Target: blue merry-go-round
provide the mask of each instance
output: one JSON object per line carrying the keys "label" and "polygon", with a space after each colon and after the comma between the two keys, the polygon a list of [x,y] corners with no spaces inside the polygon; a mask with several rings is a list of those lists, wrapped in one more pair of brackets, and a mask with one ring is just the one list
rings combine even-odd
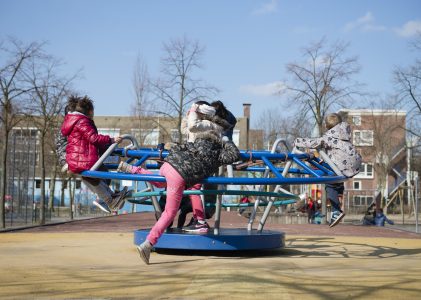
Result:
{"label": "blue merry-go-round", "polygon": [[[163,234],[154,247],[158,250],[192,250],[215,251],[267,250],[285,247],[285,234],[281,231],[263,230],[272,206],[288,205],[296,202],[300,198],[282,187],[286,185],[319,184],[340,182],[346,179],[323,151],[319,151],[320,156],[295,150],[289,151],[284,140],[279,139],[274,143],[271,151],[249,151],[241,150],[242,163],[221,168],[218,175],[204,179],[201,183],[217,185],[217,189],[211,190],[190,191],[186,190],[184,194],[216,195],[216,200],[214,204],[204,203],[204,205],[215,205],[214,226],[207,234],[190,233],[175,229],[169,229]],[[160,147],[154,149],[146,148],[139,148],[136,140],[129,134],[122,137],[131,141],[129,146],[119,149],[117,144],[113,144],[90,170],[83,172],[82,176],[106,179],[141,181],[146,183],[147,188],[142,190],[134,190],[129,201],[136,204],[149,204],[153,206],[156,219],[160,218],[161,208],[158,202],[158,197],[165,195],[165,191],[155,191],[150,181],[165,182],[165,178],[158,175],[131,174],[114,172],[118,164],[107,164],[109,171],[96,171],[99,167],[110,156],[118,156],[122,160],[137,166],[141,165],[151,170],[159,168],[158,160],[162,160],[168,155],[168,151]],[[220,228],[221,218],[221,208],[226,207],[249,207],[253,208],[245,228]],[[223,203],[222,195],[256,196],[255,203]],[[150,229],[139,229],[134,232],[134,243],[138,245],[145,241]],[[256,220],[256,211],[259,206],[265,207],[256,229],[252,228]],[[248,186],[253,184],[254,190],[232,190],[230,186]],[[267,192],[265,187],[269,185],[274,186],[273,191]]]}

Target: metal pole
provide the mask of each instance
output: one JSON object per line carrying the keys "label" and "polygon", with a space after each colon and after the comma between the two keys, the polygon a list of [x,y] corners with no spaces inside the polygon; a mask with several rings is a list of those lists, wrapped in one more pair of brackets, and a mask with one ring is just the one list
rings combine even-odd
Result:
{"label": "metal pole", "polygon": [[[261,219],[258,226],[258,231],[262,233],[265,224],[270,212],[274,199],[269,197],[264,197],[266,198],[267,206],[264,211]],[[284,144],[285,148],[289,151],[288,146],[285,139],[279,138],[274,142],[274,143],[272,147],[271,153],[276,153],[277,148],[280,143]],[[293,162],[289,161],[288,161],[282,174],[280,174],[284,177],[286,176]],[[264,177],[267,177],[269,172],[269,168],[267,166],[266,169],[264,173]],[[278,192],[281,188],[279,185],[275,187],[275,191]],[[251,224],[248,229],[251,230]],[[268,165],[269,162],[265,164]],[[262,188],[259,189],[262,190]]]}
{"label": "metal pole", "polygon": [[[32,209],[33,209],[32,213],[33,217],[32,218],[34,224],[36,221],[36,215],[35,196],[35,189],[36,181],[35,177],[36,173],[36,154],[37,156],[36,145],[37,137],[35,136],[32,140],[32,129],[30,129],[31,140],[33,145],[34,145],[33,165],[33,173],[32,192]],[[35,212],[35,217],[34,215]]]}
{"label": "metal pole", "polygon": [[415,213],[416,211],[415,218],[415,232],[418,233],[418,202],[418,192],[419,176],[417,175],[415,179]]}
{"label": "metal pole", "polygon": [[10,225],[12,228],[13,224],[13,219],[14,207],[13,203],[15,199],[15,190],[14,186],[15,182],[15,171],[16,165],[15,167],[16,157],[16,134],[17,133],[13,132],[13,146],[12,173],[11,192],[10,194],[12,198],[11,199],[10,221]]}
{"label": "metal pole", "polygon": [[28,222],[28,208],[29,190],[29,173],[30,167],[29,169],[30,163],[30,141],[31,143],[29,136],[26,142],[27,142],[27,158],[26,156],[27,162],[27,166],[25,174],[26,187],[25,192],[25,224],[29,223]]}
{"label": "metal pole", "polygon": [[[409,209],[411,206],[412,191],[411,188],[411,162],[412,148],[412,144],[410,139],[408,142],[407,140],[407,185],[408,189],[407,190],[408,203]],[[410,217],[410,212],[409,215]]]}
{"label": "metal pole", "polygon": [[[162,212],[161,208],[159,204],[158,198],[155,196],[151,196],[151,200],[154,208],[155,214],[156,221],[157,219],[158,221],[161,216]],[[154,191],[154,187],[153,186],[150,182],[146,182],[147,187],[150,191]]]}

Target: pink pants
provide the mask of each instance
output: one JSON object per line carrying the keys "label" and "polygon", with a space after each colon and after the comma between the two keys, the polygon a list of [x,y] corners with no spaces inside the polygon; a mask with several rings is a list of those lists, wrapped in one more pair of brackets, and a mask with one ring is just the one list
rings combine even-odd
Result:
{"label": "pink pants", "polygon": [[[167,198],[165,208],[159,219],[152,228],[147,238],[147,239],[153,246],[162,234],[173,221],[179,209],[179,208],[185,187],[185,182],[176,169],[166,162],[165,162],[160,170],[160,174],[166,178],[166,183],[162,182],[150,182],[155,186],[159,188],[167,187]],[[200,220],[205,220],[205,215],[200,195],[189,195],[192,205],[194,218]],[[138,167],[132,167],[132,173],[145,174],[152,174],[151,171]],[[188,190],[200,190],[202,184],[196,184]]]}

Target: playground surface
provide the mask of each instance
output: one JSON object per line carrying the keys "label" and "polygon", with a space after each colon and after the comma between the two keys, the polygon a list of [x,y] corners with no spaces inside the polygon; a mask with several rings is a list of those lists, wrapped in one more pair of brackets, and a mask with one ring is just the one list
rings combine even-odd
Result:
{"label": "playground surface", "polygon": [[[22,230],[0,233],[0,299],[421,299],[421,236],[389,227],[370,227],[341,224],[333,228],[323,225],[294,225],[266,224],[265,229],[284,231],[286,235],[286,247],[278,250],[227,254],[215,253],[174,252],[170,253],[151,253],[150,265],[143,264],[133,244],[133,230],[150,227],[155,223],[152,212],[124,215],[77,221]],[[221,219],[221,228],[244,228],[247,220],[233,212],[223,212]]]}

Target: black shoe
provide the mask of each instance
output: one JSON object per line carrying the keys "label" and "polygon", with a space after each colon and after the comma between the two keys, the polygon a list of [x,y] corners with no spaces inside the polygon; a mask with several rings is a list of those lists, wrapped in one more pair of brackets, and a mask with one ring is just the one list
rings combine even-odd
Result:
{"label": "black shoe", "polygon": [[194,222],[191,226],[187,227],[184,227],[183,230],[187,232],[208,233],[210,227],[209,226],[207,223],[208,222],[201,223],[198,221]]}

